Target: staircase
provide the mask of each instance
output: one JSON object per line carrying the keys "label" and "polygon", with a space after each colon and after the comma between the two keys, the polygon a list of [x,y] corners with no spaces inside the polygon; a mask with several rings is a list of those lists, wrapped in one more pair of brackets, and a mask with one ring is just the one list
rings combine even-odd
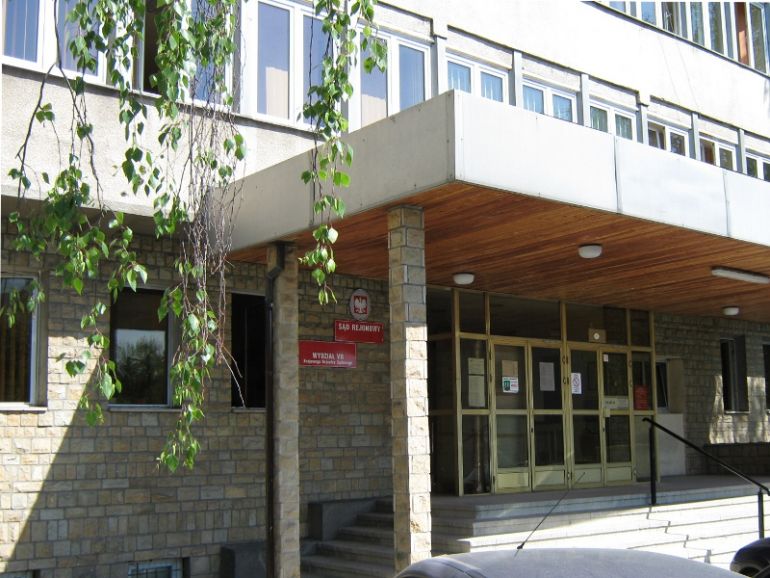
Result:
{"label": "staircase", "polygon": [[394,557],[393,510],[392,502],[388,500],[377,500],[374,511],[357,515],[355,525],[342,528],[333,540],[318,543],[313,555],[302,557],[302,578],[390,578],[394,575],[393,564]]}

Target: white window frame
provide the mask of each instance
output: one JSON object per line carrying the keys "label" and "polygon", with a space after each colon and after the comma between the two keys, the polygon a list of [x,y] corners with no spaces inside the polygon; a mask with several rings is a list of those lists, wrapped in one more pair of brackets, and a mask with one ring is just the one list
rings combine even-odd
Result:
{"label": "white window frame", "polygon": [[[525,77],[522,81],[522,91],[525,86],[543,92],[544,114],[562,121],[576,123],[577,121],[577,98],[576,94],[564,89],[558,88],[538,80],[535,80],[529,77]],[[571,104],[572,121],[568,121],[554,116],[553,101],[553,96],[558,96],[570,100]]]}
{"label": "white window frame", "polygon": [[[43,305],[39,304],[32,313],[31,326],[31,339],[29,368],[30,374],[30,378],[28,395],[26,400],[18,402],[10,401],[0,401],[0,410],[6,409],[22,409],[37,406],[39,401],[39,392],[41,379],[42,377],[39,365],[42,343],[41,344],[42,334],[40,325],[41,311]],[[28,273],[11,271],[4,271],[4,276],[8,279],[23,279],[29,281],[37,280],[36,276]],[[6,318],[1,318],[0,322],[7,323]]]}
{"label": "white window frame", "polygon": [[[713,166],[735,171],[736,169],[737,149],[737,145],[720,140],[707,134],[701,134],[699,137],[699,141],[698,146],[701,153],[700,161],[707,162],[703,157],[703,148],[704,144],[713,146],[714,150],[714,156],[715,162]],[[732,166],[728,168],[726,167],[721,167],[720,160],[720,154],[722,150],[730,150],[732,157]]]}
{"label": "white window frame", "polygon": [[[400,65],[399,46],[403,46],[417,50],[423,53],[424,72],[423,79],[425,91],[423,103],[432,97],[431,66],[430,46],[413,40],[401,37],[391,36],[392,41],[388,44],[388,70],[390,71],[388,77],[388,109],[394,114],[402,110],[400,100]],[[394,104],[391,109],[390,103]]]}
{"label": "white window frame", "polygon": [[766,166],[770,177],[770,158],[761,154],[747,151],[745,155],[745,160],[744,173],[750,176],[748,170],[748,160],[751,159],[757,163],[757,175],[753,178],[756,178],[770,182],[770,179],[765,179],[764,174],[765,168]]}
{"label": "white window frame", "polygon": [[[768,32],[766,24],[767,23],[765,11],[769,8],[760,2],[746,2],[746,12],[747,34],[748,38],[747,40],[749,56],[749,64],[754,70],[758,70],[767,74],[770,66],[770,50],[768,50]],[[763,17],[760,20],[760,24],[764,32],[765,70],[756,69],[755,64],[756,60],[752,35],[753,31],[751,11],[751,6],[758,6],[762,12]]]}
{"label": "white window frame", "polygon": [[[608,133],[623,139],[633,141],[637,141],[637,112],[635,111],[614,105],[601,100],[589,98],[589,112],[591,107],[603,110],[607,112],[608,124]],[[630,140],[616,134],[616,114],[631,120],[631,135]],[[590,111],[589,113],[588,126],[591,127],[590,122]]]}
{"label": "white window frame", "polygon": [[[471,87],[470,94],[484,98],[481,91],[482,83],[482,73],[495,77],[501,80],[502,92],[502,100],[497,102],[509,103],[508,96],[508,88],[507,75],[504,71],[452,53],[447,53],[446,58],[447,73],[450,62],[470,69],[470,73]],[[447,89],[449,87],[447,80]]]}
{"label": "white window frame", "polygon": [[689,137],[686,129],[678,128],[673,127],[665,122],[654,118],[648,120],[647,132],[648,140],[648,144],[652,145],[649,141],[649,131],[654,131],[660,136],[662,136],[662,147],[653,147],[677,154],[672,150],[671,139],[674,134],[683,138],[685,154],[680,156],[690,157]]}

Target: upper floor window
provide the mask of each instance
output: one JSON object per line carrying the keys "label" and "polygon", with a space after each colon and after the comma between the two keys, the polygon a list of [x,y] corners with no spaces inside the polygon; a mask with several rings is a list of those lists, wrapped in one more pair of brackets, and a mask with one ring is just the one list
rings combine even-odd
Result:
{"label": "upper floor window", "polygon": [[[375,67],[368,73],[362,65],[360,68],[361,96],[361,125],[364,126],[388,116],[388,83],[387,72]],[[360,60],[362,62],[371,56],[371,52],[367,46],[367,50],[362,53]]]}
{"label": "upper floor window", "polygon": [[764,158],[747,152],[746,157],[746,173],[750,176],[763,179],[770,182],[770,159]]}
{"label": "upper floor window", "polygon": [[479,95],[485,98],[501,102],[505,101],[504,74],[475,62],[452,56],[447,59],[447,76],[449,89],[460,90]]}
{"label": "upper floor window", "polygon": [[329,35],[322,30],[322,21],[309,16],[303,16],[303,102],[314,102],[318,100],[317,95],[307,95],[311,86],[320,86],[323,80],[322,76],[323,70],[323,59],[329,47]]}
{"label": "upper floor window", "polygon": [[257,108],[259,113],[289,119],[290,56],[290,11],[260,1],[258,13],[258,103]]}
{"label": "upper floor window", "polygon": [[648,143],[653,147],[669,151],[683,156],[687,156],[687,138],[686,134],[665,125],[654,122],[648,122]]}
{"label": "upper floor window", "polygon": [[448,61],[448,84],[449,88],[471,93],[471,70],[469,66],[465,66],[452,61]]}
{"label": "upper floor window", "polygon": [[524,107],[529,110],[571,122],[575,120],[575,100],[574,96],[564,91],[560,91],[548,86],[536,84],[526,81],[523,86]]}
{"label": "upper floor window", "polygon": [[735,170],[734,162],[735,150],[735,146],[724,143],[719,143],[707,137],[700,137],[700,146],[701,160],[712,165],[717,165],[724,169]]}
{"label": "upper floor window", "polygon": [[631,140],[634,140],[634,127],[635,121],[631,113],[622,112],[612,107],[592,104],[590,107],[590,119],[592,128],[605,132],[609,132],[617,136]]}
{"label": "upper floor window", "polygon": [[170,351],[174,351],[177,341],[176,326],[170,315],[162,321],[158,321],[158,311],[163,295],[163,291],[140,289],[135,292],[128,290],[121,292],[111,309],[111,359],[116,363],[116,373],[122,384],[122,391],[116,395],[114,402],[121,404],[148,405],[170,405],[171,395],[169,378]]}
{"label": "upper floor window", "polygon": [[425,63],[426,57],[425,51],[402,44],[398,48],[399,88],[399,108],[402,110],[424,101],[426,97]]}
{"label": "upper floor window", "polygon": [[[32,312],[20,311],[15,314],[15,323],[10,328],[4,315],[0,320],[0,403],[31,403],[35,401],[35,388],[38,339],[37,334],[37,308]],[[11,295],[16,293],[24,303],[29,297],[31,278],[6,276],[0,280],[0,306],[5,312],[11,301]]]}
{"label": "upper floor window", "polygon": [[40,0],[3,0],[3,19],[5,23],[4,32],[4,55],[31,62],[37,62],[39,58],[39,42]]}

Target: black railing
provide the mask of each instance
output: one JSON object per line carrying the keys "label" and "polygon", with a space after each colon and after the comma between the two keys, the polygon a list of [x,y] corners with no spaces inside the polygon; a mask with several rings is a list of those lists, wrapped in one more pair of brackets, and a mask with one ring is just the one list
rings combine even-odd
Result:
{"label": "black railing", "polygon": [[770,496],[770,488],[747,475],[720,459],[708,453],[691,442],[665,427],[648,417],[642,419],[650,424],[649,433],[650,485],[651,483],[651,505],[657,505],[657,463],[655,457],[655,441],[654,428],[658,429],[684,444],[717,464],[724,469],[758,488],[758,524],[759,538],[763,539],[765,534],[764,521],[764,510],[763,493]]}

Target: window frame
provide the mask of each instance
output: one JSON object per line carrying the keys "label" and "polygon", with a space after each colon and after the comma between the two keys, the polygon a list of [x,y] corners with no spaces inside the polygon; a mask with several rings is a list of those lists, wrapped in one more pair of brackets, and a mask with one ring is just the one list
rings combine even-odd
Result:
{"label": "window frame", "polygon": [[[44,319],[47,319],[47,305],[45,301],[38,303],[32,314],[31,327],[31,339],[29,367],[29,379],[26,401],[0,401],[0,411],[39,408],[45,408],[47,400],[47,348],[48,336]],[[9,268],[9,272],[4,270],[3,279],[24,279],[30,281],[38,281],[46,291],[45,280],[35,273]],[[6,323],[5,317],[0,322]]]}
{"label": "window frame", "polygon": [[[29,60],[5,54],[5,31],[9,21],[4,18],[3,25],[3,39],[4,43],[2,55],[2,63],[40,70],[44,70],[46,63],[50,58],[47,52],[46,42],[48,28],[47,23],[51,21],[56,22],[55,14],[49,14],[53,9],[53,3],[45,0],[39,0],[39,5],[36,26],[37,24],[37,35],[36,56],[36,60]],[[8,0],[3,0],[4,8]],[[55,53],[55,45],[53,48]]]}
{"label": "window frame", "polygon": [[[700,160],[715,167],[733,171],[736,171],[737,145],[726,142],[706,134],[700,133],[698,140],[698,147],[700,154]],[[704,159],[704,146],[709,146],[713,147],[714,153],[714,163],[710,163]],[[732,162],[730,167],[724,167],[721,163],[721,155],[722,151],[728,151],[731,155]]]}
{"label": "window frame", "polygon": [[187,559],[175,559],[173,560],[164,560],[141,562],[136,562],[129,565],[126,576],[129,578],[146,576],[147,573],[155,570],[170,569],[172,578],[186,578],[189,574]]}
{"label": "window frame", "polygon": [[[451,52],[447,52],[445,60],[447,69],[447,90],[451,90],[449,83],[449,76],[448,71],[450,63],[458,65],[470,69],[470,78],[471,90],[467,93],[496,102],[509,103],[508,90],[508,73],[500,69],[494,67]],[[501,82],[501,100],[498,100],[486,97],[482,94],[482,75],[484,74],[498,78]]]}
{"label": "window frame", "polygon": [[401,107],[400,97],[401,81],[400,55],[399,48],[403,46],[419,51],[423,54],[423,72],[424,94],[423,103],[432,97],[432,86],[431,55],[429,46],[407,38],[391,36],[393,41],[389,44],[388,59],[389,69],[393,74],[388,76],[389,98],[388,109],[391,110],[390,103],[393,103],[391,115],[406,109]]}
{"label": "window frame", "polygon": [[[164,403],[141,403],[121,402],[114,396],[109,402],[109,409],[123,409],[127,410],[136,409],[163,409],[174,408],[173,399],[174,389],[170,374],[170,370],[173,364],[173,359],[181,338],[181,327],[179,321],[169,307],[165,322],[164,332],[165,336],[166,360],[165,368],[166,374],[166,398]],[[110,346],[109,356],[111,361],[115,361],[117,370],[116,348],[117,344],[115,333],[116,328],[113,324],[112,307],[109,326]],[[135,295],[141,292],[159,294],[161,299],[165,289],[150,285],[137,286],[136,292],[126,288],[119,293]],[[112,306],[116,304],[114,300]]]}
{"label": "window frame", "polygon": [[[770,51],[767,24],[768,16],[766,12],[768,8],[762,2],[745,2],[747,10],[746,15],[747,30],[748,40],[749,66],[758,71],[767,74],[770,66]],[[765,67],[763,69],[756,67],[756,57],[754,49],[753,34],[754,30],[753,26],[752,7],[757,7],[762,14],[759,20],[763,32],[764,44],[763,42]]]}
{"label": "window frame", "polygon": [[[539,91],[543,93],[543,100],[544,110],[542,114],[564,122],[573,123],[577,123],[577,95],[566,89],[554,86],[531,77],[525,77],[522,81],[522,95],[525,87],[528,87]],[[555,95],[569,100],[571,104],[571,112],[572,120],[563,119],[559,117],[555,116],[553,102]],[[527,110],[524,106],[524,101],[520,105]],[[538,111],[530,111],[536,113]]]}
{"label": "window frame", "polygon": [[[660,150],[664,150],[673,154],[686,157],[690,157],[689,135],[687,130],[679,127],[675,127],[657,118],[648,118],[647,125],[647,144]],[[682,138],[684,145],[684,153],[680,154],[673,150],[672,141],[672,136],[677,136]],[[650,132],[655,132],[661,140],[662,146],[655,146],[650,141]]]}
{"label": "window frame", "polygon": [[[239,291],[232,291],[230,295],[230,350],[232,354],[233,372],[238,366],[238,357],[241,351],[234,345],[237,319],[235,308],[236,297],[255,300],[254,306],[262,307],[262,322],[260,338],[256,339],[259,345],[261,340],[262,350],[261,356],[262,366],[261,370],[262,376],[262,393],[257,395],[262,399],[262,404],[249,404],[250,395],[241,393],[243,404],[237,403],[235,397],[236,391],[235,376],[231,373],[231,407],[235,410],[241,411],[266,410],[266,393],[267,383],[265,370],[267,365],[265,336],[267,317],[265,310],[266,304],[266,299],[264,295]],[[238,385],[242,388],[248,388],[249,383]],[[244,369],[248,369],[248,362],[245,362]],[[248,381],[248,375],[242,376]]]}
{"label": "window frame", "polygon": [[[590,122],[590,109],[595,108],[607,112],[607,123],[608,129],[607,133],[619,138],[623,138],[624,140],[637,141],[638,137],[637,122],[637,111],[633,111],[625,108],[614,105],[602,100],[598,100],[593,98],[589,98],[589,110],[588,127],[593,128]],[[616,121],[618,115],[626,118],[631,121],[631,137],[629,138],[617,134]],[[603,132],[599,129],[593,129]]]}

